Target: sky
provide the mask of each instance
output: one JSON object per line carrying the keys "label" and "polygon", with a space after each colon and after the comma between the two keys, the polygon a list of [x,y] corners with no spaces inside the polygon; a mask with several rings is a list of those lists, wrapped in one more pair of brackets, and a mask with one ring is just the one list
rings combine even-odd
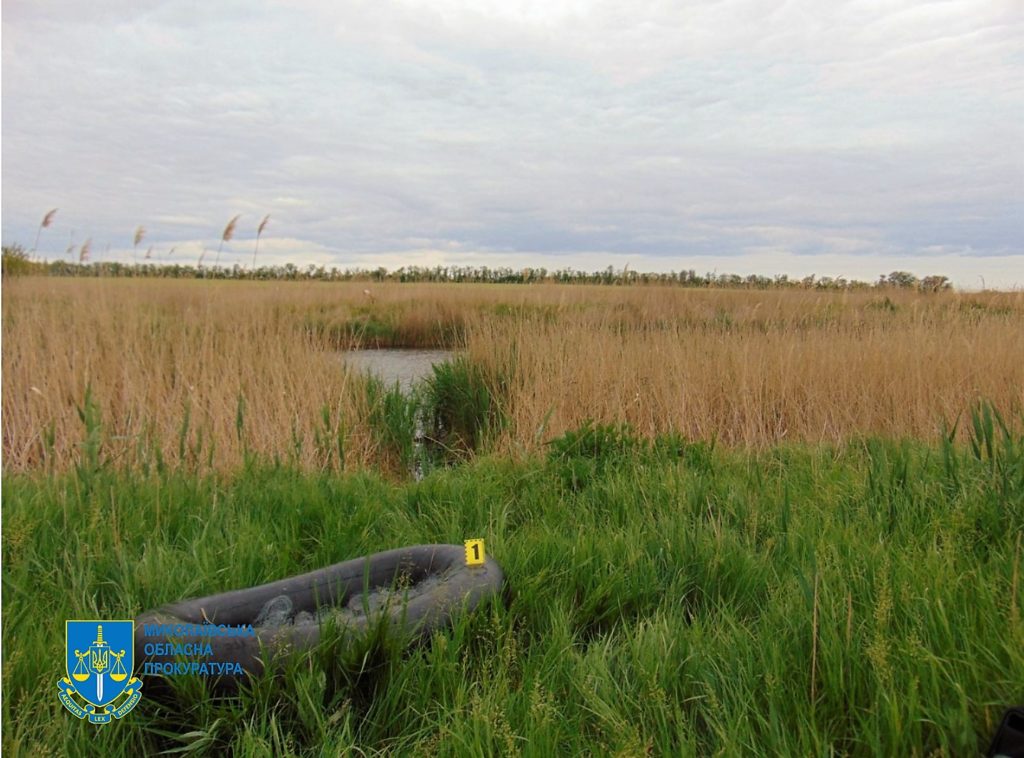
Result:
{"label": "sky", "polygon": [[[252,265],[258,224],[269,213],[256,263],[351,268],[452,265],[706,272],[875,279],[894,270],[949,276],[960,288],[1024,288],[1024,9],[1022,0],[910,2],[792,0],[703,2],[542,0],[294,0],[290,2],[214,0],[2,0],[2,238],[39,254],[57,260],[90,238],[93,260],[195,262]],[[224,226],[240,213],[233,239],[221,245]],[[55,207],[53,223],[40,231],[40,220]],[[136,228],[146,235],[133,250]]]}

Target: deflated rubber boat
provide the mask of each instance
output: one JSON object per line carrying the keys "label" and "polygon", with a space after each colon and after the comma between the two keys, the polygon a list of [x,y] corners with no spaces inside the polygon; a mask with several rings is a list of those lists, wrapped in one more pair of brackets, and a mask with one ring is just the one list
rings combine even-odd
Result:
{"label": "deflated rubber boat", "polygon": [[213,676],[215,688],[234,691],[242,677],[261,674],[266,668],[280,669],[294,656],[306,654],[320,644],[322,631],[330,627],[357,638],[377,623],[386,623],[388,628],[413,640],[427,637],[432,631],[449,626],[457,613],[470,611],[502,589],[503,571],[489,556],[482,565],[468,566],[464,546],[437,544],[400,548],[335,564],[326,568],[250,588],[176,602],[142,614],[135,621],[135,654],[141,674],[201,673]]}

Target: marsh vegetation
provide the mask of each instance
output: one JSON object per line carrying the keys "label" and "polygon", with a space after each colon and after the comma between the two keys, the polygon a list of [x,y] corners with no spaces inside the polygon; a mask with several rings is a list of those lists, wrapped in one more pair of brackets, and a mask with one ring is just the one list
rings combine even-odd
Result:
{"label": "marsh vegetation", "polygon": [[369,393],[364,373],[339,367],[336,351],[359,347],[458,348],[467,359],[461,378],[443,377],[437,414],[453,422],[465,403],[487,402],[503,422],[483,435],[463,429],[462,442],[474,447],[486,436],[491,450],[519,455],[543,450],[546,441],[586,423],[628,423],[644,438],[670,432],[731,446],[762,448],[784,441],[836,444],[866,435],[934,440],[978,399],[990,400],[1013,420],[1024,404],[1024,293],[827,293],[796,291],[684,290],[660,287],[607,288],[582,286],[394,285],[216,282],[26,278],[5,281],[3,309],[3,449],[7,470],[65,470],[75,463],[82,438],[81,412],[87,390],[97,410],[105,455],[123,464],[168,464],[194,458],[222,471],[236,468],[249,454],[292,461],[306,469],[370,467],[381,454],[380,434],[370,422],[387,393]]}
{"label": "marsh vegetation", "polygon": [[[4,748],[15,754],[180,752],[253,755],[397,754],[404,755],[965,755],[982,750],[1004,705],[1024,700],[1024,546],[1024,295],[1018,293],[741,291],[523,286],[326,284],[21,278],[4,282],[3,676]],[[281,681],[258,680],[237,699],[215,699],[197,677],[176,682],[170,699],[149,696],[123,721],[98,730],[68,717],[55,697],[66,618],[126,618],[169,601],[250,586],[401,545],[460,541],[481,536],[508,576],[507,596],[409,650],[382,631],[345,650],[330,642]],[[337,351],[376,345],[456,349],[459,358],[440,365],[413,391],[342,365]]]}

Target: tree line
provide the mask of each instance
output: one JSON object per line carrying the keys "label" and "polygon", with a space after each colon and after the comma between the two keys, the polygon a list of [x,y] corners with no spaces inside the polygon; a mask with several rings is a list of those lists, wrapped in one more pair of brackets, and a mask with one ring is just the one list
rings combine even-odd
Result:
{"label": "tree line", "polygon": [[3,276],[28,274],[75,277],[153,278],[273,281],[291,281],[437,283],[480,283],[525,284],[548,283],[604,285],[670,285],[701,288],[855,290],[882,288],[938,292],[952,288],[947,276],[930,275],[920,278],[906,271],[896,271],[882,275],[874,282],[837,277],[811,275],[803,278],[791,278],[785,275],[765,276],[710,272],[700,274],[694,269],[663,272],[641,272],[628,269],[616,270],[611,266],[599,271],[584,271],[567,268],[549,270],[544,267],[435,266],[431,267],[408,266],[392,270],[381,267],[373,269],[327,267],[311,264],[302,268],[292,263],[247,267],[239,265],[223,266],[102,261],[86,262],[33,260],[22,247],[15,245],[3,247]]}

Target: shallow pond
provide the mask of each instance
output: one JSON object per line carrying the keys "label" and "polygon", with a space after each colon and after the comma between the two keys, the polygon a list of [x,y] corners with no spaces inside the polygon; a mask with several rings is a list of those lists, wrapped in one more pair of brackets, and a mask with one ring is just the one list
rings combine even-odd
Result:
{"label": "shallow pond", "polygon": [[451,361],[456,355],[455,351],[431,349],[365,349],[344,352],[340,355],[344,363],[357,372],[369,372],[379,377],[389,386],[397,381],[404,392],[408,392],[416,382],[431,376],[433,365]]}

